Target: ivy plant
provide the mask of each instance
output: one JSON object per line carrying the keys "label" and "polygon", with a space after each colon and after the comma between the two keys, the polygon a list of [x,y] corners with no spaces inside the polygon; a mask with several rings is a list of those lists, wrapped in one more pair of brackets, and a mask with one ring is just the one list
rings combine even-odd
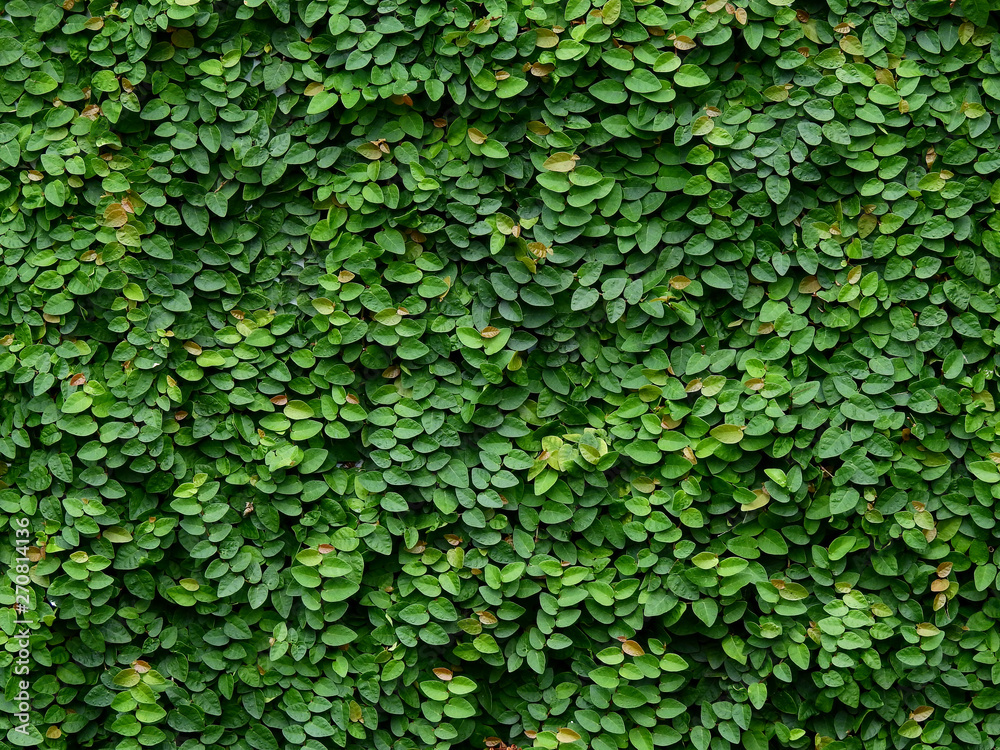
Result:
{"label": "ivy plant", "polygon": [[[0,729],[8,745],[74,750],[439,750],[475,748],[754,750],[987,750],[1000,742],[999,509],[1000,39],[993,0],[63,0],[0,0],[0,536]],[[18,718],[22,680],[29,682],[28,722]],[[18,670],[26,643],[31,674]]]}

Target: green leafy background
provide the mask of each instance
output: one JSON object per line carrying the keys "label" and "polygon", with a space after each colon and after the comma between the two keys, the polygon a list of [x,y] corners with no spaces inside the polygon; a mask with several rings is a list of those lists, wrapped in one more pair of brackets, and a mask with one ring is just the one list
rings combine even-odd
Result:
{"label": "green leafy background", "polygon": [[[595,0],[231,0],[16,0],[0,3],[0,527],[3,533],[0,627],[1,729],[11,745],[130,750],[519,747],[868,750],[995,747],[1000,736],[1000,599],[997,594],[998,364],[1000,38],[990,2]],[[13,518],[31,519],[31,733],[13,730],[16,693]]]}

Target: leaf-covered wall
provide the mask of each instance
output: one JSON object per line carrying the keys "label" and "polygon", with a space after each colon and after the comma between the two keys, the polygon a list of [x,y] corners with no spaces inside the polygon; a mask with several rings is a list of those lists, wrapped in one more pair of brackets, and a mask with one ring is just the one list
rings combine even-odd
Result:
{"label": "leaf-covered wall", "polygon": [[[997,515],[1000,486],[997,386],[1000,261],[1000,36],[990,2],[595,0],[219,0],[0,0],[0,529],[1,728],[9,744],[96,750],[408,750],[499,747],[881,750],[993,749],[1000,736]],[[30,718],[18,720],[20,628],[30,629]],[[30,561],[30,611],[18,615],[15,605],[20,556]]]}

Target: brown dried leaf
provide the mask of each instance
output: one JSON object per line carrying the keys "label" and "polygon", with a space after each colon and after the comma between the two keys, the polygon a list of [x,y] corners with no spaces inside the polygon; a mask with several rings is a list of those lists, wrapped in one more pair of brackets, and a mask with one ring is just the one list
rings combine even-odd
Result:
{"label": "brown dried leaf", "polygon": [[539,259],[544,259],[550,252],[551,248],[540,242],[530,242],[527,247],[530,253]]}
{"label": "brown dried leaf", "polygon": [[317,551],[321,554],[325,555],[334,552],[335,550],[334,546],[326,543],[321,544],[317,547]]}
{"label": "brown dried leaf", "polygon": [[891,71],[882,67],[881,69],[877,70],[875,76],[878,82],[891,87],[895,89],[895,79]]}
{"label": "brown dried leaf", "polygon": [[70,386],[79,386],[83,385],[88,381],[85,375],[81,373],[76,373],[71,376],[70,381]]}
{"label": "brown dried leaf", "polygon": [[536,32],[536,38],[535,43],[537,47],[545,49],[554,47],[559,44],[559,38],[555,30],[540,28],[535,30]]}
{"label": "brown dried leaf", "polygon": [[444,681],[451,681],[453,678],[453,673],[450,669],[439,667],[432,670],[435,675],[440,679]]}
{"label": "brown dried leaf", "polygon": [[381,159],[383,155],[383,153],[380,147],[370,142],[365,142],[356,147],[356,151],[365,158],[373,161]]}
{"label": "brown dried leaf", "polygon": [[669,281],[669,285],[672,289],[680,291],[688,287],[693,282],[688,277],[681,275],[673,276]]}
{"label": "brown dried leaf", "polygon": [[641,656],[645,653],[640,644],[632,640],[626,640],[622,645],[622,649],[625,654],[634,657]]}
{"label": "brown dried leaf", "polygon": [[947,590],[950,584],[947,580],[943,579],[937,579],[932,582],[930,587],[932,592],[942,592]]}
{"label": "brown dried leaf", "polygon": [[976,28],[974,24],[968,21],[964,21],[959,27],[959,38],[960,44],[964,45],[968,43],[975,34]]}
{"label": "brown dried leaf", "polygon": [[741,504],[741,510],[747,512],[760,509],[766,506],[769,502],[771,497],[768,491],[764,487],[752,490],[753,494],[755,495],[755,499],[749,503],[745,504]]}
{"label": "brown dried leaf", "polygon": [[575,742],[581,739],[581,735],[574,731],[568,728],[560,728],[556,734],[557,741],[561,743],[566,743]]}
{"label": "brown dried leaf", "polygon": [[139,674],[143,674],[150,671],[151,667],[146,661],[142,660],[135,660],[131,665],[134,670]]}
{"label": "brown dried leaf", "polygon": [[557,152],[544,161],[542,166],[546,171],[561,172],[569,172],[575,169],[576,163],[580,158],[578,155],[565,152]]}
{"label": "brown dried leaf", "polygon": [[799,293],[804,294],[811,294],[820,291],[822,288],[816,276],[807,276],[800,281],[798,288]]}
{"label": "brown dried leaf", "polygon": [[953,562],[945,562],[938,565],[936,573],[939,578],[945,578],[950,575],[953,569]]}
{"label": "brown dried leaf", "polygon": [[495,337],[501,333],[500,329],[494,326],[486,326],[480,333],[481,337],[485,339],[491,339]]}
{"label": "brown dried leaf", "polygon": [[112,203],[104,210],[104,219],[107,225],[114,228],[118,228],[124,226],[128,220],[128,216],[122,204],[120,203]]}
{"label": "brown dried leaf", "polygon": [[933,707],[922,705],[913,710],[908,717],[917,722],[923,722],[930,718],[934,711]]}
{"label": "brown dried leaf", "polygon": [[288,397],[284,394],[280,394],[282,395],[277,395],[270,398],[271,403],[277,406],[285,406],[288,402]]}
{"label": "brown dried leaf", "polygon": [[180,49],[188,49],[194,46],[194,38],[190,31],[186,29],[179,29],[171,33],[171,45]]}

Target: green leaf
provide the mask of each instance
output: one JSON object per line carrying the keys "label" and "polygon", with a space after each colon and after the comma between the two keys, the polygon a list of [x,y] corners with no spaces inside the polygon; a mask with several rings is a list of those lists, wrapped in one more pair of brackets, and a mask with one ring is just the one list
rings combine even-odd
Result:
{"label": "green leaf", "polygon": [[989,12],[993,9],[990,3],[986,0],[961,0],[960,6],[963,14],[968,20],[978,26],[986,26],[989,21]]}
{"label": "green leaf", "polygon": [[976,478],[982,481],[990,483],[1000,482],[1000,472],[996,463],[989,461],[974,461],[968,464],[968,468]]}
{"label": "green leaf", "polygon": [[528,87],[528,80],[517,76],[511,76],[497,82],[496,95],[501,99],[509,99],[519,95]]}
{"label": "green leaf", "polygon": [[328,111],[338,104],[340,99],[335,92],[327,91],[322,91],[315,96],[311,97],[307,109],[307,114],[312,115],[320,114]]}
{"label": "green leaf", "polygon": [[565,20],[570,21],[582,17],[590,10],[591,6],[590,0],[568,0],[565,11]]}
{"label": "green leaf", "polygon": [[678,654],[668,653],[663,655],[660,659],[659,665],[661,669],[667,672],[681,672],[690,669],[688,662]]}
{"label": "green leaf", "polygon": [[662,454],[657,448],[655,444],[649,441],[637,441],[626,446],[623,452],[639,464],[651,465],[657,463],[660,459]]}
{"label": "green leaf", "polygon": [[736,444],[742,441],[744,437],[744,428],[737,425],[732,425],[724,424],[716,427],[711,430],[711,436],[716,439],[725,444]]}
{"label": "green leaf", "polygon": [[6,735],[7,739],[11,746],[20,747],[30,747],[40,745],[45,742],[45,737],[41,734],[37,728],[29,724],[25,726],[20,724],[9,729]]}
{"label": "green leaf", "polygon": [[306,402],[298,400],[294,400],[288,402],[284,408],[283,413],[290,419],[294,420],[309,419],[315,415],[313,408]]}
{"label": "green leaf", "polygon": [[624,85],[629,90],[638,93],[650,93],[660,91],[663,85],[661,81],[651,72],[645,69],[640,68],[633,71],[625,78]]}
{"label": "green leaf", "polygon": [[93,400],[91,396],[82,391],[75,391],[65,398],[61,410],[62,412],[68,414],[76,414],[85,411],[91,407]]}
{"label": "green leaf", "polygon": [[696,617],[704,623],[706,627],[712,627],[716,621],[719,613],[719,604],[713,599],[698,599],[692,605],[692,610]]}
{"label": "green leaf", "polygon": [[829,556],[830,560],[839,560],[846,556],[855,547],[856,539],[852,536],[842,536],[832,542],[829,547]]}
{"label": "green leaf", "polygon": [[308,567],[301,567],[297,566],[291,568],[292,577],[299,583],[304,586],[312,588],[320,586],[322,582],[320,574],[312,568]]}
{"label": "green leaf", "polygon": [[255,750],[278,750],[279,746],[271,730],[259,723],[251,723],[245,735],[245,738],[248,745]]}
{"label": "green leaf", "polygon": [[683,64],[674,72],[674,82],[677,86],[688,87],[694,87],[703,86],[708,84],[712,81],[707,74],[698,66],[690,64]]}

